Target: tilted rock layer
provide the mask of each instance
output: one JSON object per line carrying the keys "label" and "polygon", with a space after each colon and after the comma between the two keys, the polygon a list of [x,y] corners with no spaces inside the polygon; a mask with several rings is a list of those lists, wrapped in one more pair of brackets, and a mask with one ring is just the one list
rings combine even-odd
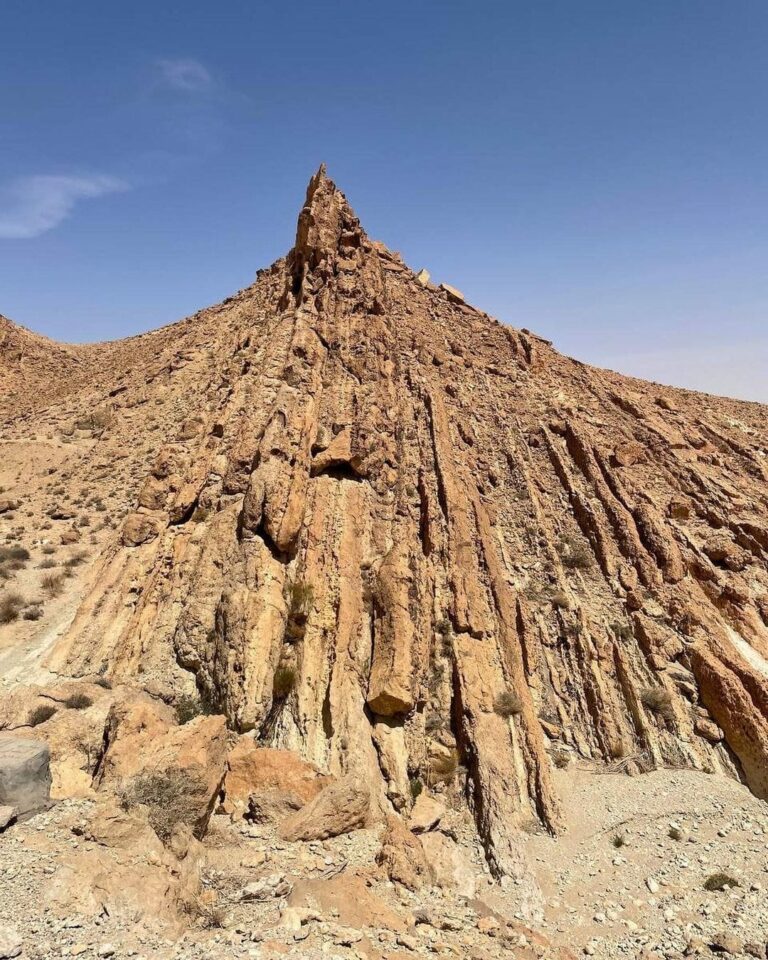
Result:
{"label": "tilted rock layer", "polygon": [[357,778],[371,787],[372,812],[407,811],[421,785],[466,778],[466,797],[496,876],[519,872],[516,832],[534,817],[556,832],[561,820],[550,765],[573,754],[629,770],[669,765],[725,772],[768,799],[768,412],[765,407],[661,387],[595,369],[562,356],[535,335],[505,326],[464,302],[458,290],[435,287],[364,233],[346,200],[321,169],[309,185],[294,249],[234,297],[177,325],[119,343],[56,349],[64,376],[46,393],[40,359],[0,395],[6,436],[17,436],[95,411],[101,432],[80,459],[83,479],[107,470],[146,474],[69,630],[52,651],[48,666],[57,673],[144,679],[174,698],[193,695],[265,746],[293,749],[324,772]]}

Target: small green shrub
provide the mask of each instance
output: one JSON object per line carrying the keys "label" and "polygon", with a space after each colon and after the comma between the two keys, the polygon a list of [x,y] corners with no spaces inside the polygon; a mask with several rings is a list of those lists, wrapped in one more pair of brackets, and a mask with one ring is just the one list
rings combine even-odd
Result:
{"label": "small green shrub", "polygon": [[593,556],[588,547],[581,541],[569,536],[562,539],[559,545],[559,551],[563,565],[568,569],[580,569],[584,570],[588,569],[592,566]]}
{"label": "small green shrub", "polygon": [[423,784],[420,778],[416,777],[411,777],[409,781],[410,792],[412,800],[414,801],[423,793]]}
{"label": "small green shrub", "polygon": [[611,842],[613,847],[618,849],[624,847],[626,844],[626,838],[624,834],[615,834],[612,838]]}
{"label": "small green shrub", "polygon": [[178,722],[183,725],[189,722],[204,713],[202,705],[196,697],[187,694],[183,694],[177,699],[174,706]]}

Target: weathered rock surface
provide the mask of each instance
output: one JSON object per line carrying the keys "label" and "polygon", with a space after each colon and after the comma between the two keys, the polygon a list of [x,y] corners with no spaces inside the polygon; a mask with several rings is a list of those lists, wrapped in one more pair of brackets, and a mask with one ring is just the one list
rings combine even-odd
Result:
{"label": "weathered rock surface", "polygon": [[39,741],[0,734],[0,805],[13,807],[18,817],[45,809],[48,805],[50,798],[51,779],[50,768],[50,754],[47,746]]}
{"label": "weathered rock surface", "polygon": [[261,822],[285,817],[315,798],[330,781],[314,766],[303,761],[294,752],[261,747],[250,737],[244,735],[228,753],[226,773],[223,788],[224,797],[223,810],[231,815],[247,816]]}
{"label": "weathered rock surface", "polygon": [[[60,674],[151,681],[164,700],[193,695],[263,747],[293,750],[325,773],[367,784],[375,814],[409,813],[414,784],[453,791],[469,805],[493,876],[521,879],[520,827],[534,819],[553,833],[562,827],[561,801],[553,785],[552,758],[564,755],[633,772],[669,766],[742,777],[757,796],[768,798],[768,418],[762,406],[651,385],[569,360],[531,332],[508,328],[473,307],[453,287],[434,287],[364,232],[346,200],[321,169],[310,184],[292,251],[229,300],[166,329],[113,344],[63,348],[2,320],[5,351],[0,358],[0,416],[4,438],[29,438],[101,409],[112,419],[103,435],[89,423],[77,474],[83,484],[118,466],[131,502],[93,571],[75,617],[47,661]],[[152,737],[135,731],[137,755]],[[56,480],[44,480],[53,510]]]}
{"label": "weathered rock surface", "polygon": [[283,838],[290,841],[305,840],[319,840],[340,835],[365,826],[370,818],[370,793],[366,785],[354,778],[348,777],[328,785],[312,800],[306,804],[296,813],[282,823],[280,831]]}

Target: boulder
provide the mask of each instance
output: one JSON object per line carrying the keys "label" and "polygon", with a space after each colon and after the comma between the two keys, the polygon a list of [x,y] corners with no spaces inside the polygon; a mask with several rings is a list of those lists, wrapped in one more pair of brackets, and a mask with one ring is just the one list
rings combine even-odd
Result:
{"label": "boulder", "polygon": [[318,769],[291,751],[260,747],[252,737],[242,736],[227,756],[227,766],[223,790],[224,794],[223,810],[232,817],[248,814],[250,818],[262,822],[283,818],[298,810],[318,795],[332,779],[322,775]]}
{"label": "boulder", "polygon": [[418,796],[411,811],[409,822],[410,829],[415,833],[424,833],[434,829],[439,823],[445,813],[445,807],[425,792]]}
{"label": "boulder", "polygon": [[13,511],[19,507],[19,501],[4,497],[0,499],[0,514]]}
{"label": "boulder", "polygon": [[0,926],[0,960],[10,960],[21,955],[23,946],[21,938],[13,928],[6,926]]}
{"label": "boulder", "polygon": [[455,841],[440,832],[426,833],[420,838],[425,857],[437,885],[443,888],[453,890],[461,896],[470,898],[474,896],[477,888],[477,875],[471,864]]}
{"label": "boulder", "polygon": [[439,288],[446,294],[449,300],[455,303],[462,304],[465,302],[464,295],[457,289],[447,284],[441,283]]}
{"label": "boulder", "polygon": [[0,808],[0,832],[4,831],[9,826],[16,820],[17,815],[17,811],[15,807],[6,805],[2,805]]}
{"label": "boulder", "polygon": [[357,778],[347,777],[325,787],[314,799],[305,805],[295,814],[284,821],[280,829],[281,836],[288,841],[325,839],[347,833],[365,826],[369,818],[370,806],[370,793],[368,787]]}
{"label": "boulder", "polygon": [[46,808],[49,804],[51,784],[50,757],[48,746],[38,740],[3,736],[0,740],[0,804],[15,807],[18,816],[33,813]]}
{"label": "boulder", "polygon": [[183,726],[172,726],[175,718],[169,707],[145,696],[114,704],[107,721],[105,755],[97,777],[99,788],[110,786],[121,794],[128,805],[143,804],[150,808],[150,823],[163,839],[167,839],[176,822],[188,824],[198,838],[204,834],[225,775],[227,744],[227,731],[224,716],[198,717]]}
{"label": "boulder", "polygon": [[121,534],[121,540],[124,546],[134,547],[141,545],[154,539],[158,534],[157,523],[150,517],[144,514],[132,513],[125,518]]}
{"label": "boulder", "polygon": [[393,882],[399,883],[413,891],[420,889],[424,885],[432,882],[432,873],[428,864],[424,850],[419,840],[406,826],[400,817],[391,815],[386,819],[381,848],[377,856],[377,861],[384,869],[388,878]]}

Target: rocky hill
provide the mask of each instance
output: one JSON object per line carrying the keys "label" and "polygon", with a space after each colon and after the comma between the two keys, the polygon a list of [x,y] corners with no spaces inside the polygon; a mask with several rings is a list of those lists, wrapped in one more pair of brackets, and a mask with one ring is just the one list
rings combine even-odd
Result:
{"label": "rocky hill", "polygon": [[[171,327],[128,340],[77,348],[53,344],[3,320],[0,329],[2,447],[0,535],[41,551],[51,538],[92,547],[29,622],[18,612],[0,631],[0,658],[13,682],[60,683],[63,677],[141,689],[163,704],[226,718],[226,727],[259,749],[288,751],[338,783],[364,783],[373,822],[403,823],[420,797],[449,796],[471,826],[491,877],[513,885],[520,914],[540,917],[543,899],[524,849],[533,830],[562,835],[570,822],[563,770],[585,764],[603,773],[698,770],[745,784],[758,800],[768,800],[768,421],[766,407],[641,382],[567,359],[539,336],[501,324],[367,236],[344,197],[321,169],[310,182],[292,251],[236,295]],[[110,725],[97,760],[82,763],[88,783],[100,786]],[[31,595],[45,589],[41,574],[21,571]],[[89,531],[91,506],[105,521]]]}

